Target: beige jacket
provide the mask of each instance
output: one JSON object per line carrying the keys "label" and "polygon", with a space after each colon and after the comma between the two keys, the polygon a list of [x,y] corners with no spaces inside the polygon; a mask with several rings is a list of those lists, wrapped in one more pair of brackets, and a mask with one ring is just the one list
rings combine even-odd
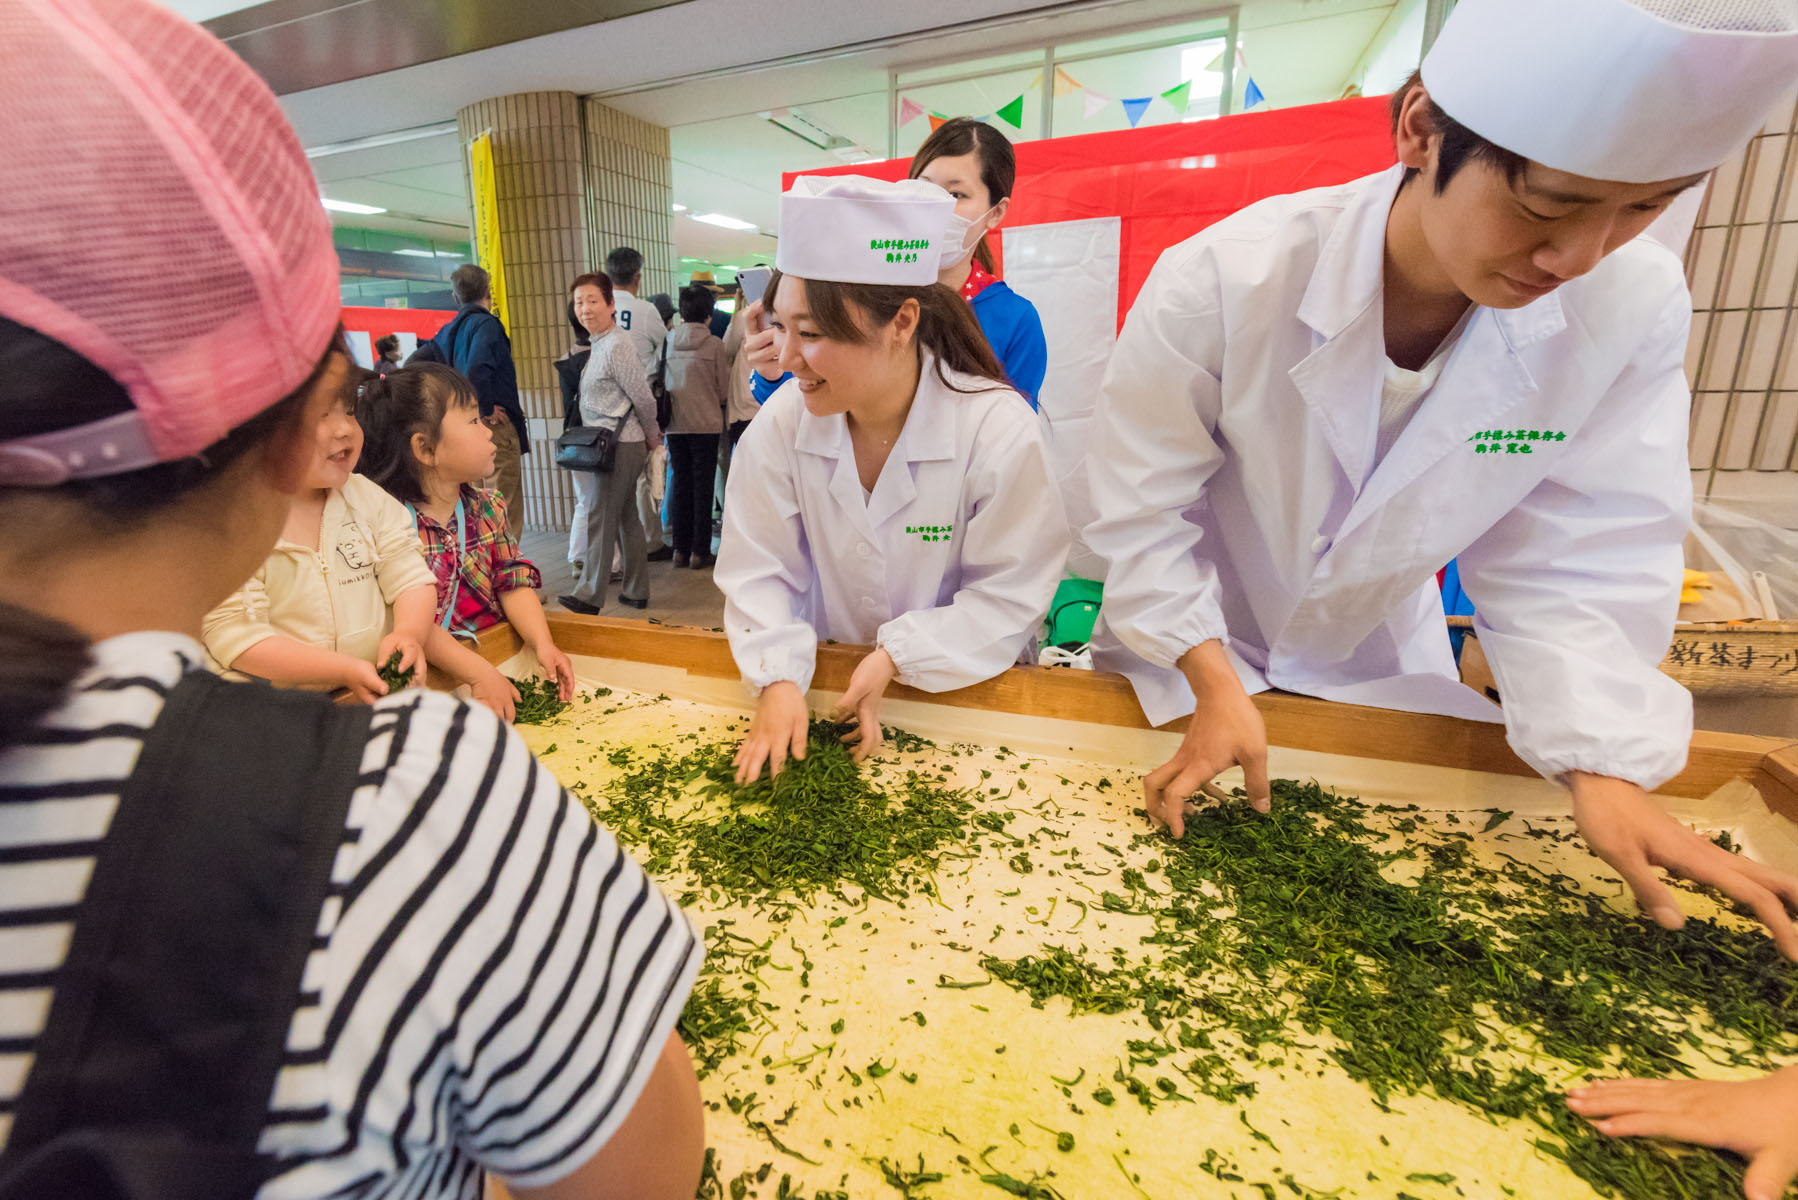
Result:
{"label": "beige jacket", "polygon": [[682,322],[669,336],[665,382],[671,397],[672,419],[667,432],[675,434],[717,434],[724,430],[724,411],[729,389],[729,360],[722,343],[705,324]]}
{"label": "beige jacket", "polygon": [[727,420],[731,424],[752,420],[760,409],[751,389],[750,375],[752,371],[742,351],[746,335],[746,310],[740,310],[734,314],[723,340],[724,351],[729,360],[729,393]]}
{"label": "beige jacket", "polygon": [[307,645],[332,650],[374,663],[380,641],[392,627],[391,605],[402,594],[416,587],[436,588],[408,510],[367,477],[353,474],[341,489],[331,492],[325,506],[318,551],[282,539],[250,580],[205,618],[201,635],[211,668],[223,674],[249,648],[277,633]]}

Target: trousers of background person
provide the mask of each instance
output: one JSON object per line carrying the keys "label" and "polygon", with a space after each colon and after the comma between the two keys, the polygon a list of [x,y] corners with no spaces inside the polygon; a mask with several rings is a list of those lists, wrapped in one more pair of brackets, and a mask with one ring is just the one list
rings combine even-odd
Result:
{"label": "trousers of background person", "polygon": [[569,474],[573,484],[576,500],[571,520],[567,557],[570,564],[584,564],[588,541],[587,519],[597,503],[603,476],[591,472],[571,471]]}
{"label": "trousers of background person", "polygon": [[709,560],[711,556],[713,495],[715,488],[719,436],[715,433],[671,433],[666,436],[673,473],[670,535],[677,565],[691,558]]}
{"label": "trousers of background person", "polygon": [[613,471],[587,475],[596,483],[586,522],[586,545],[582,555],[583,569],[573,593],[575,599],[603,609],[611,571],[612,547],[621,543],[623,576],[619,594],[623,600],[640,602],[648,600],[648,569],[642,527],[636,504],[636,480],[641,476],[648,454],[645,442],[618,442]]}
{"label": "trousers of background person", "polygon": [[524,501],[522,493],[522,465],[521,446],[517,432],[508,419],[489,427],[492,434],[495,452],[495,471],[483,483],[484,487],[498,491],[505,500],[506,524],[514,539],[521,535],[524,521]]}

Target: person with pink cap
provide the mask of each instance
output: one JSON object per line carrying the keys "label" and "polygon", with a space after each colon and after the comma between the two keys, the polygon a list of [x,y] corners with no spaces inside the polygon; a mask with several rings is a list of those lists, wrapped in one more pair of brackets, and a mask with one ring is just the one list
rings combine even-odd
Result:
{"label": "person with pink cap", "polygon": [[350,387],[331,234],[303,154],[269,89],[224,44],[149,0],[0,0],[0,125],[9,132],[0,196],[0,702],[0,1030],[11,1067],[0,1071],[0,1195],[478,1197],[490,1172],[521,1197],[692,1197],[701,1172],[704,1128],[692,1062],[674,1029],[704,952],[695,927],[490,711],[439,693],[413,689],[360,707],[209,674],[198,638],[204,616],[264,563],[306,479],[320,421]]}

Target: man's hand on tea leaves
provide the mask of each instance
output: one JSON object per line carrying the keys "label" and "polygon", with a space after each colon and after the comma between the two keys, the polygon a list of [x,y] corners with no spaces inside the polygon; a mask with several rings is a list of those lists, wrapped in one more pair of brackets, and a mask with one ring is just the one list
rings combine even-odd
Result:
{"label": "man's hand on tea leaves", "polygon": [[1144,777],[1145,807],[1151,822],[1182,838],[1186,805],[1204,785],[1232,766],[1242,766],[1248,800],[1260,813],[1270,811],[1265,723],[1236,675],[1220,642],[1212,639],[1188,651],[1178,662],[1194,692],[1196,707],[1176,756]]}
{"label": "man's hand on tea leaves", "polygon": [[1718,847],[1666,813],[1641,787],[1625,780],[1583,772],[1571,772],[1567,778],[1572,791],[1574,819],[1590,850],[1619,873],[1633,891],[1638,904],[1666,929],[1680,929],[1685,919],[1675,895],[1660,874],[1663,870],[1694,883],[1709,885],[1752,909],[1785,956],[1798,962],[1798,932],[1787,909],[1798,910],[1798,879]]}

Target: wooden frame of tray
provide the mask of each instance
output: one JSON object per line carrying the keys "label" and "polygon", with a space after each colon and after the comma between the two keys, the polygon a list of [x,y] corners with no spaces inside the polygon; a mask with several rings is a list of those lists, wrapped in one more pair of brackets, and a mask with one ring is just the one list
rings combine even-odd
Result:
{"label": "wooden frame of tray", "polygon": [[[1536,773],[1509,749],[1501,725],[1337,703],[1281,693],[1264,693],[1253,698],[1266,723],[1270,744],[1311,751],[1530,777]],[[900,699],[1141,729],[1151,727],[1122,676],[1069,669],[1022,666],[968,688],[933,695],[895,684],[887,695]],[[711,678],[735,678],[739,675],[724,634],[701,629],[653,624],[635,620],[553,613],[547,615],[557,646],[568,654],[656,664]],[[1686,768],[1659,790],[1671,796],[1704,798],[1735,778],[1750,780],[1773,811],[1798,821],[1798,740],[1709,732],[1695,732]],[[819,647],[813,687],[825,691],[842,691],[867,647],[827,644]],[[481,634],[479,650],[493,664],[504,663],[526,647],[510,625],[501,624]],[[1183,719],[1160,727],[1173,733],[1184,730]]]}

